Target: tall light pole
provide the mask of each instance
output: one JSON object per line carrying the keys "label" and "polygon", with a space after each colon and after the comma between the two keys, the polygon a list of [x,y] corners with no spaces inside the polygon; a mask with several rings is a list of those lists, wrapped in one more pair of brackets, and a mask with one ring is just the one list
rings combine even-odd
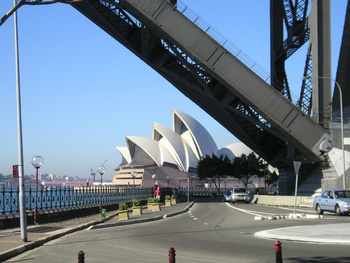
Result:
{"label": "tall light pole", "polygon": [[102,209],[102,175],[105,173],[106,169],[103,165],[102,165],[98,167],[98,171],[101,177],[100,188],[100,199],[99,210],[101,213]]}
{"label": "tall light pole", "polygon": [[157,177],[157,175],[155,174],[152,175],[153,182],[153,186],[154,192],[156,189],[155,188],[155,184]]}
{"label": "tall light pole", "polygon": [[[24,173],[23,160],[23,155],[22,132],[21,106],[20,82],[19,59],[18,36],[17,13],[15,10],[14,15],[15,47],[16,69],[16,86],[17,108],[17,116],[18,138],[18,148],[19,184],[19,195],[20,213],[20,217],[21,239],[22,241],[27,242],[27,217],[25,201]],[[18,5],[16,4],[17,0],[14,0],[14,6]]]}
{"label": "tall light pole", "polygon": [[180,177],[178,178],[179,184],[179,188],[181,188],[181,184],[182,178]]}
{"label": "tall light pole", "polygon": [[36,169],[35,184],[35,200],[34,217],[34,224],[37,224],[37,204],[38,186],[38,172],[39,168],[43,165],[43,158],[40,156],[34,156],[31,162],[35,169]]}
{"label": "tall light pole", "polygon": [[133,197],[135,200],[135,179],[137,175],[137,172],[136,171],[132,171],[131,174],[131,175],[133,178]]}
{"label": "tall light pole", "polygon": [[[343,160],[343,188],[346,189],[346,177],[345,179],[346,173],[345,174],[346,170],[345,156],[344,141],[344,129],[343,120],[343,116],[342,91],[340,86],[336,80],[330,77],[320,76],[318,76],[318,78],[323,79],[329,79],[335,82],[336,85],[339,91],[340,105],[340,109],[341,127],[341,140]],[[302,79],[304,80],[311,77],[304,76]]]}

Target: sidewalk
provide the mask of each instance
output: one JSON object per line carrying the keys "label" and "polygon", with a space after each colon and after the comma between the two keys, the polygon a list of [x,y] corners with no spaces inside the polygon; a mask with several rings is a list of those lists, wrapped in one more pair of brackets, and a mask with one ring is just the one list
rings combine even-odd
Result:
{"label": "sidewalk", "polygon": [[194,203],[183,202],[172,206],[161,206],[161,211],[153,212],[143,208],[143,215],[134,216],[132,212],[129,212],[129,220],[117,221],[113,220],[113,224],[97,225],[118,216],[117,211],[113,211],[107,212],[106,218],[102,218],[100,214],[51,223],[36,225],[27,226],[27,236],[28,242],[21,241],[21,232],[20,228],[16,228],[0,231],[0,263],[26,251],[38,247],[47,242],[53,240],[70,233],[91,227],[95,228],[113,225],[121,225],[137,223],[149,221],[159,220],[179,214],[188,211],[189,209]]}

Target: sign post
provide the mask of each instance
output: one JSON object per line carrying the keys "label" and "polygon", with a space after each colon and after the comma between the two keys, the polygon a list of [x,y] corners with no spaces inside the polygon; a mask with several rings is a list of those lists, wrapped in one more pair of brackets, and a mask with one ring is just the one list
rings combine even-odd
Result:
{"label": "sign post", "polygon": [[297,196],[298,180],[298,175],[301,164],[301,162],[295,161],[293,162],[294,166],[294,170],[296,175],[295,188],[295,195],[294,210],[294,216],[296,213],[296,206]]}

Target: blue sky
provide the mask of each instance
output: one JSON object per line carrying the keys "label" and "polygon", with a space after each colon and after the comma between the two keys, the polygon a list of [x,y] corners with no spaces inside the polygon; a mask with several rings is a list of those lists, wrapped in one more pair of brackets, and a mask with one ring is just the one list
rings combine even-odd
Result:
{"label": "blue sky", "polygon": [[[115,146],[126,146],[125,136],[131,135],[151,138],[152,125],[154,121],[171,128],[171,108],[179,109],[197,119],[210,133],[220,148],[238,140],[212,118],[138,58],[85,17],[69,5],[58,3],[53,5],[37,6],[22,6],[18,12],[23,139],[24,173],[31,174],[35,172],[30,159],[35,155],[41,155],[45,162],[39,172],[71,176],[90,177],[90,168],[97,170],[98,166],[105,161],[106,173],[103,179],[112,179],[115,169],[121,161],[121,157]],[[182,0],[187,6],[269,72],[270,66],[269,0]],[[0,173],[11,174],[13,165],[18,163],[17,121],[15,63],[14,36],[14,24],[12,15],[0,28],[0,124]],[[332,0],[331,4],[332,24],[332,73],[335,77],[347,0]],[[307,44],[287,61],[287,72],[292,91],[297,95],[300,91],[301,81],[306,55]],[[12,8],[14,0],[1,0],[0,9],[0,18]]]}

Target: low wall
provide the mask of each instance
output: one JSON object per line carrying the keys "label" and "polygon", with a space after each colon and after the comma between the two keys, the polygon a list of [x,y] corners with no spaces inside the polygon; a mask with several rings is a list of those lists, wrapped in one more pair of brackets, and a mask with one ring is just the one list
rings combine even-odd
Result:
{"label": "low wall", "polygon": [[[290,196],[270,195],[255,195],[253,198],[252,203],[264,205],[279,206],[293,206],[294,208],[295,202],[295,198],[294,196]],[[296,206],[299,207],[313,207],[313,197],[303,196],[297,196],[296,201]]]}

